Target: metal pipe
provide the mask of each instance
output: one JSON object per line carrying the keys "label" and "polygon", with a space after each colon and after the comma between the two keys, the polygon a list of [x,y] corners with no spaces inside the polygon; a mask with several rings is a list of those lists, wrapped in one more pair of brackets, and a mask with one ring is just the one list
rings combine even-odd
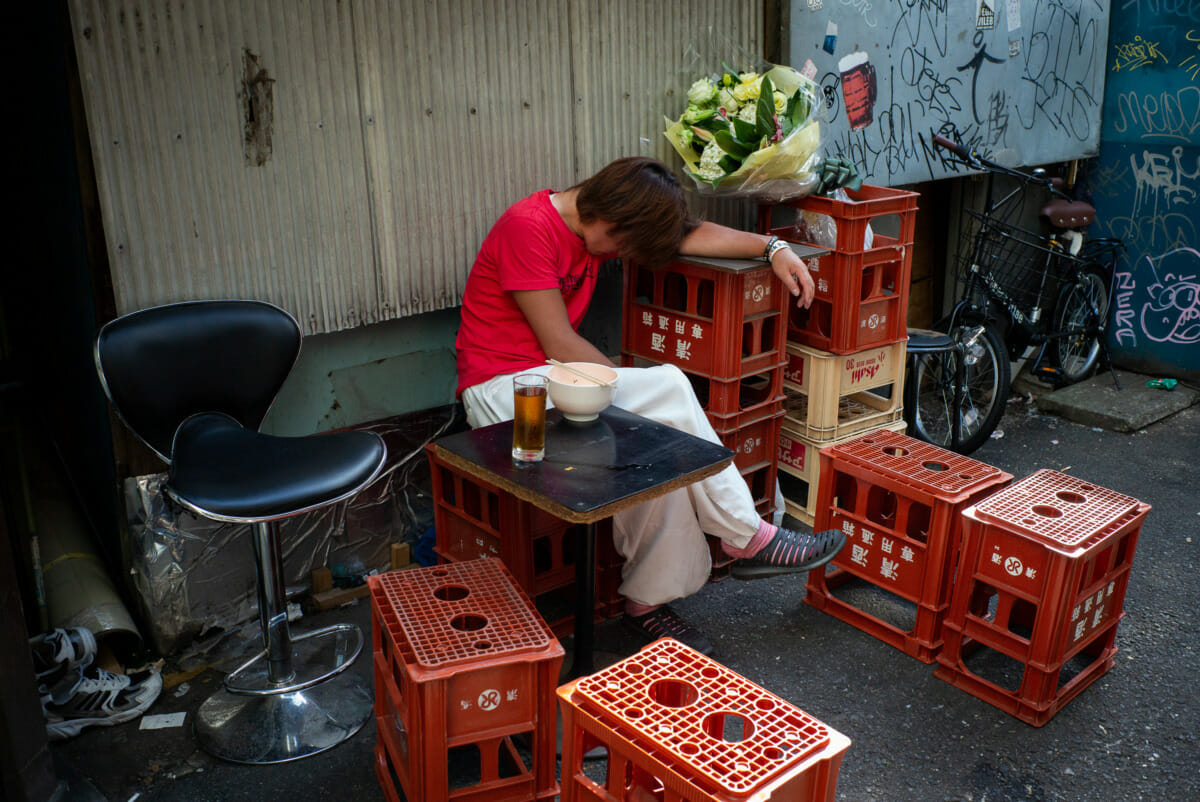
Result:
{"label": "metal pipe", "polygon": [[260,623],[268,664],[268,679],[272,684],[283,685],[291,682],[295,675],[291,665],[292,647],[287,612],[287,602],[278,522],[256,522],[253,532],[257,574],[257,583]]}

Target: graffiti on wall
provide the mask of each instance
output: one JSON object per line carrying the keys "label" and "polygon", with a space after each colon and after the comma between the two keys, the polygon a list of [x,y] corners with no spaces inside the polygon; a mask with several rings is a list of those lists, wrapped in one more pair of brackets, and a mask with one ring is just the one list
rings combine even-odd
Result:
{"label": "graffiti on wall", "polygon": [[1180,247],[1156,257],[1145,257],[1140,274],[1144,286],[1141,294],[1134,272],[1117,272],[1114,289],[1112,338],[1118,346],[1137,347],[1141,337],[1154,343],[1165,343],[1182,346],[1200,344],[1200,253],[1191,247]]}
{"label": "graffiti on wall", "polygon": [[1127,249],[1115,276],[1111,301],[1110,344],[1118,359],[1150,364],[1161,370],[1172,364],[1188,371],[1200,370],[1200,208],[1200,49],[1200,4],[1171,0],[1127,0],[1114,15],[1110,40],[1109,81],[1105,99],[1104,144],[1089,177],[1099,211],[1096,234],[1121,237]]}
{"label": "graffiti on wall", "polygon": [[[942,134],[988,155],[1012,148],[1030,150],[1073,143],[1080,154],[1097,142],[1105,43],[1102,34],[1105,10],[1097,4],[1075,0],[1029,0],[979,4],[977,14],[966,18],[965,4],[941,0],[901,0],[885,4],[853,0],[822,3],[823,13],[839,12],[842,32],[837,41],[857,41],[846,35],[848,17],[879,44],[868,54],[860,43],[853,53],[830,53],[827,36],[824,51],[832,56],[816,69],[832,134],[827,151],[855,162],[861,174],[894,183],[943,176],[952,169],[932,146],[931,133]],[[803,31],[819,31],[810,22]]]}

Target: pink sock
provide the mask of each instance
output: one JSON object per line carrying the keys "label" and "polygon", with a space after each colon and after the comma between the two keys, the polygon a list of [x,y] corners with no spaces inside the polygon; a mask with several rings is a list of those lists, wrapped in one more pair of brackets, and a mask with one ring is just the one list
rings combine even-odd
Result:
{"label": "pink sock", "polygon": [[722,541],[722,549],[729,556],[740,559],[754,556],[773,540],[778,528],[764,521],[760,521],[758,530],[746,547],[740,549],[733,547],[726,541]]}
{"label": "pink sock", "polygon": [[647,614],[661,607],[663,605],[650,605],[642,604],[627,598],[625,605],[625,613],[633,617],[639,617]]}

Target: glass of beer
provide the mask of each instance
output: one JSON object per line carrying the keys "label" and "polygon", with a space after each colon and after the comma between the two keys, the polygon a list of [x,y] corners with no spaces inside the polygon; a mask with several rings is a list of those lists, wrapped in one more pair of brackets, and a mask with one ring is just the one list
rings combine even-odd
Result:
{"label": "glass of beer", "polygon": [[547,377],[536,374],[522,374],[514,377],[514,411],[512,456],[514,460],[525,462],[541,461],[544,456],[545,430],[545,419],[548,384]]}

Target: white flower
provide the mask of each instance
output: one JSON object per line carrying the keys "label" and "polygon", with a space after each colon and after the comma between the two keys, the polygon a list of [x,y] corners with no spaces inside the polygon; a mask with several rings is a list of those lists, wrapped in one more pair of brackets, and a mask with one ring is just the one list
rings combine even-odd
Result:
{"label": "white flower", "polygon": [[718,93],[717,100],[718,106],[725,108],[729,114],[735,113],[740,104],[729,89],[722,88]]}
{"label": "white flower", "polygon": [[737,114],[737,117],[749,123],[754,124],[757,122],[757,107],[753,104],[748,104],[740,109]]}
{"label": "white flower", "polygon": [[723,177],[726,172],[719,166],[719,162],[726,154],[714,140],[705,147],[696,170],[696,174],[705,180],[713,180]]}
{"label": "white flower", "polygon": [[687,94],[689,105],[702,106],[710,104],[716,98],[717,90],[716,86],[712,80],[708,78],[701,78],[693,83],[689,89]]}

